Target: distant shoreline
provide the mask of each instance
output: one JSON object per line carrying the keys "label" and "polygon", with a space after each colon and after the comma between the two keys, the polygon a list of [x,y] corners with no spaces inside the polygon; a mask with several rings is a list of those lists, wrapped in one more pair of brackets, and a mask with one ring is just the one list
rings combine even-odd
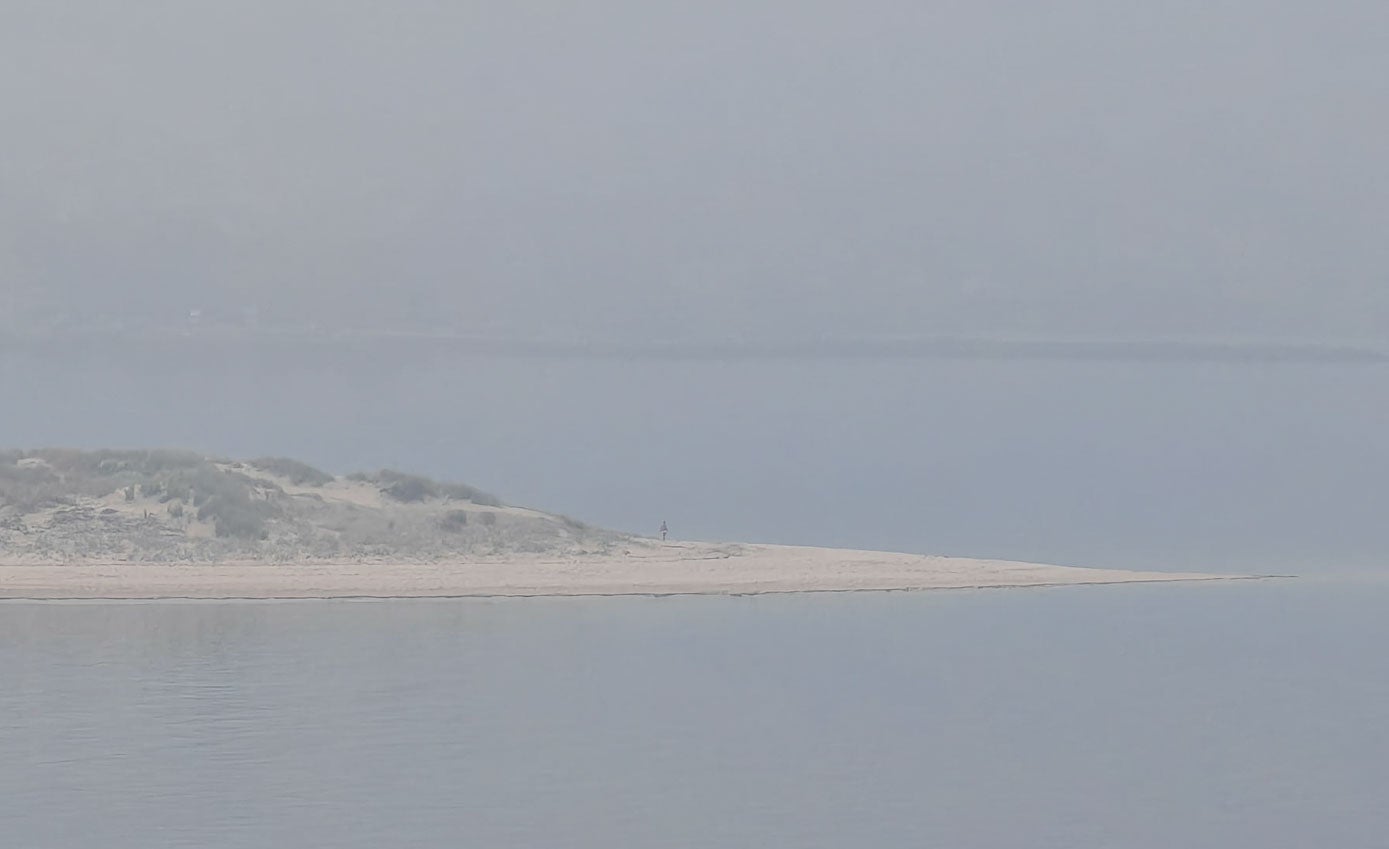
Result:
{"label": "distant shoreline", "polygon": [[131,562],[0,563],[0,600],[222,600],[721,595],[1040,587],[1245,579],[1253,576],[1108,570],[1006,561],[786,546],[635,541],[621,554],[568,557],[513,556],[420,563],[329,562],[246,562],[215,564]]}
{"label": "distant shoreline", "polygon": [[702,361],[865,360],[1014,361],[1180,363],[1379,365],[1389,363],[1389,351],[1368,344],[1261,340],[1135,339],[1018,339],[960,336],[728,339],[617,341],[606,338],[555,338],[481,334],[348,330],[258,329],[213,327],[127,329],[96,328],[24,333],[0,330],[0,350],[76,353],[85,350],[157,353],[192,347],[242,349],[249,345],[270,352],[292,349],[297,353],[387,345],[408,353],[515,359]]}

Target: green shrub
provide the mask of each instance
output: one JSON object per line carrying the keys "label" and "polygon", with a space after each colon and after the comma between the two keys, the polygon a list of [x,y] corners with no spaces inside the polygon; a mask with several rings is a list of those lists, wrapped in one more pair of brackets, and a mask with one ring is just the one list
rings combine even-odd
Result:
{"label": "green shrub", "polygon": [[495,496],[468,485],[455,483],[439,484],[439,489],[444,496],[458,500],[466,500],[482,506],[500,507],[503,503]]}
{"label": "green shrub", "polygon": [[254,540],[264,540],[268,538],[268,530],[264,518],[252,513],[235,513],[225,516],[219,516],[215,521],[215,532],[218,537],[230,537]]}
{"label": "green shrub", "polygon": [[263,457],[251,461],[249,465],[263,471],[289,479],[294,485],[319,487],[332,482],[335,478],[331,475],[307,464],[289,458],[273,457]]}
{"label": "green shrub", "polygon": [[450,510],[440,520],[440,525],[442,529],[448,532],[455,532],[463,530],[467,526],[469,519],[469,515],[467,511],[463,510]]}
{"label": "green shrub", "polygon": [[41,509],[63,503],[68,497],[68,487],[52,469],[42,466],[24,466],[4,464],[0,466],[0,507],[9,506],[22,513]]}
{"label": "green shrub", "polygon": [[163,494],[160,497],[161,504],[176,500],[186,502],[191,501],[191,487],[185,483],[174,481],[170,481],[165,485]]}
{"label": "green shrub", "polygon": [[197,468],[178,472],[170,478],[166,486],[168,491],[190,501],[195,506],[201,506],[212,498],[220,496],[230,498],[244,497],[248,499],[254,482],[251,478],[236,472],[223,471],[210,463]]}
{"label": "green shrub", "polygon": [[427,478],[390,471],[382,471],[378,476],[378,480],[382,485],[382,492],[395,500],[405,503],[413,503],[440,496],[436,483]]}
{"label": "green shrub", "polygon": [[216,535],[220,537],[233,537],[245,539],[265,539],[268,535],[267,520],[277,512],[268,502],[254,501],[244,494],[239,496],[219,494],[210,497],[198,508],[197,516],[200,521],[213,521]]}
{"label": "green shrub", "polygon": [[386,496],[403,503],[414,503],[432,499],[445,499],[466,501],[483,506],[499,507],[504,505],[497,497],[469,485],[458,483],[442,483],[420,475],[410,474],[390,469],[384,469],[375,473],[357,472],[348,475],[347,480],[376,483]]}
{"label": "green shrub", "polygon": [[142,450],[113,450],[83,451],[74,449],[52,448],[34,452],[34,456],[40,457],[65,475],[85,478],[130,475],[146,477],[178,470],[195,468],[208,463],[208,459],[194,452],[168,449]]}

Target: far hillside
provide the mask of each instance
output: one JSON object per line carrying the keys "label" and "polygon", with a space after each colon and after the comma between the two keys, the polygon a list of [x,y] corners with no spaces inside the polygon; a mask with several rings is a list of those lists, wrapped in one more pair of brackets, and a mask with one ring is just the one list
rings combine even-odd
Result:
{"label": "far hillside", "polygon": [[102,450],[45,449],[0,452],[0,558],[11,560],[91,559],[185,561],[344,559],[425,560],[524,553],[567,555],[604,553],[625,537],[566,518],[510,505],[478,488],[394,470],[359,472],[342,478],[293,459],[277,457],[236,460],[177,450]]}

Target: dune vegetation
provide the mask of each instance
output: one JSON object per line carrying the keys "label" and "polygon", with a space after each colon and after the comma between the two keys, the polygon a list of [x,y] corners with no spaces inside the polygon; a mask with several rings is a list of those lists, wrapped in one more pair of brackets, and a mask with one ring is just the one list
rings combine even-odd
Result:
{"label": "dune vegetation", "polygon": [[293,459],[277,457],[236,460],[177,450],[102,450],[45,449],[0,452],[0,558],[30,560],[98,559],[180,561],[335,559],[390,559],[423,560],[512,553],[601,553],[621,537],[558,516],[507,505],[493,495],[466,484],[446,482],[394,470],[356,473],[340,477]]}

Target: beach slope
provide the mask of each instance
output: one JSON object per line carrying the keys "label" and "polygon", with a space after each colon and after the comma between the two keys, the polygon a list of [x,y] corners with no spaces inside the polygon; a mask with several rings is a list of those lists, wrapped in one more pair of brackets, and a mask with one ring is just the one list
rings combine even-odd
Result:
{"label": "beach slope", "polygon": [[1070,567],[1007,561],[804,547],[631,540],[630,544],[606,554],[562,557],[523,554],[425,562],[244,561],[209,564],[111,561],[0,563],[0,598],[61,599],[212,599],[345,598],[726,594],[869,591],[1048,586],[1230,579],[1237,576],[1188,573],[1140,572]]}

